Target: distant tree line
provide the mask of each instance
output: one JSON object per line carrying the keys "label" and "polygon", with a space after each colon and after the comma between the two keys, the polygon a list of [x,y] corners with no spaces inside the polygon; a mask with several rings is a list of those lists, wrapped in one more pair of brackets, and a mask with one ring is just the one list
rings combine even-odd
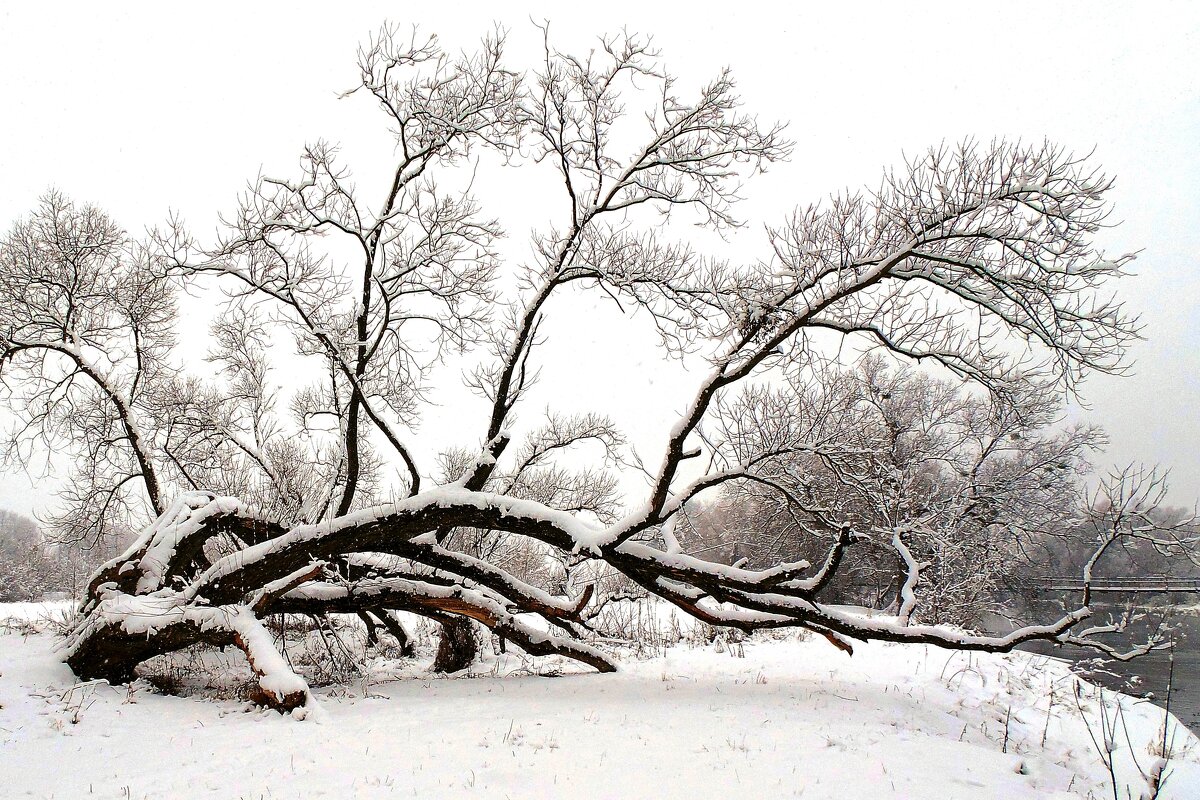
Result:
{"label": "distant tree line", "polygon": [[0,602],[36,601],[51,593],[60,592],[72,595],[85,583],[90,572],[114,553],[116,542],[109,542],[107,547],[84,548],[78,545],[56,544],[48,539],[34,519],[12,511],[0,509]]}

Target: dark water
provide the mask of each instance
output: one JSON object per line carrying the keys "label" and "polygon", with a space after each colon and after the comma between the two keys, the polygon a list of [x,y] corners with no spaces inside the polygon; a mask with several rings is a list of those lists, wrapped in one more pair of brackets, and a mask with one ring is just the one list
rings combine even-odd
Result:
{"label": "dark water", "polygon": [[[1098,658],[1097,651],[1065,645],[1056,647],[1044,642],[1024,644],[1021,649],[1068,659],[1074,663],[1073,670],[1095,684],[1137,696],[1151,696],[1152,701],[1161,707],[1166,705],[1168,685],[1170,681],[1170,710],[1181,722],[1200,736],[1200,611],[1164,608],[1148,611],[1146,620],[1131,625],[1128,634],[1105,639],[1115,647],[1128,646],[1128,642],[1143,640],[1150,627],[1165,618],[1175,645],[1172,650],[1154,652],[1127,662]],[[1098,619],[1104,617],[1105,609],[1096,607]]]}

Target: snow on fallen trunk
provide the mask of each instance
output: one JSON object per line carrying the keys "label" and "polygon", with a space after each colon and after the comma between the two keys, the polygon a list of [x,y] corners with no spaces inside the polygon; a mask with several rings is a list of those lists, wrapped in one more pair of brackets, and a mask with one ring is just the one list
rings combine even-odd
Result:
{"label": "snow on fallen trunk", "polygon": [[233,631],[234,642],[246,655],[248,661],[258,678],[258,686],[250,695],[254,702],[284,711],[291,711],[310,704],[311,696],[307,682],[294,672],[274,645],[271,635],[253,613],[246,607],[235,607],[228,610],[220,610],[225,616],[224,622]]}
{"label": "snow on fallen trunk", "polygon": [[180,645],[202,642],[218,646],[233,644],[243,651],[258,680],[257,688],[250,695],[255,702],[284,712],[310,705],[311,695],[307,683],[292,670],[275,646],[271,636],[251,608],[241,605],[210,607],[190,604],[181,593],[164,589],[150,595],[138,596],[116,593],[101,600],[64,642],[61,658],[81,677],[106,679],[114,683],[132,679],[134,666],[150,657],[177,649]]}

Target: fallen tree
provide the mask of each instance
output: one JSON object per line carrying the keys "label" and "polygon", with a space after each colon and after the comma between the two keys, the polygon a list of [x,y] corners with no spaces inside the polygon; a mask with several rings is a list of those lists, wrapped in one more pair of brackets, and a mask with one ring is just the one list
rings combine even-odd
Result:
{"label": "fallen tree", "polygon": [[[703,225],[731,230],[740,179],[790,155],[783,131],[742,112],[726,71],[689,99],[677,97],[646,41],[627,35],[605,39],[587,59],[546,48],[544,62],[530,78],[506,69],[499,36],[455,61],[429,41],[385,29],[360,52],[358,87],[385,112],[399,155],[380,206],[369,206],[328,144],[308,147],[297,179],[260,178],[247,192],[219,242],[202,247],[177,222],[135,243],[102,213],[53,194],[4,240],[0,279],[0,366],[19,386],[14,454],[65,440],[80,456],[57,526],[64,537],[99,538],[116,523],[153,518],[137,542],[93,577],[65,658],[80,677],[125,681],[145,659],[198,643],[240,647],[259,678],[256,700],[283,710],[307,704],[308,688],[275,647],[262,621],[276,614],[358,614],[372,631],[405,610],[446,624],[441,666],[459,668],[473,648],[469,619],[534,655],[561,655],[606,672],[616,664],[589,639],[584,613],[592,588],[547,587],[528,565],[549,560],[567,571],[595,562],[707,623],[745,630],[792,627],[814,631],[849,653],[854,640],[877,639],[1000,652],[1032,639],[1098,644],[1087,605],[998,637],[919,624],[923,563],[905,542],[937,514],[857,516],[812,494],[798,469],[808,458],[848,486],[866,480],[860,443],[798,417],[763,434],[756,391],[819,379],[822,366],[846,344],[938,370],[1015,415],[1076,384],[1089,371],[1119,372],[1136,325],[1106,293],[1130,257],[1107,258],[1091,242],[1106,220],[1110,179],[1058,146],[1000,142],[937,148],[885,176],[879,187],[798,210],[769,234],[761,259],[738,267],[703,257],[685,243],[667,243],[655,216],[697,213]],[[541,427],[520,426],[516,416],[536,379],[552,378],[554,365],[538,363],[541,322],[558,297],[572,289],[596,292],[661,334],[661,356],[705,367],[636,503],[622,497],[615,472],[636,466],[615,423],[601,415],[553,415]],[[792,559],[754,570],[689,554],[673,532],[689,501],[737,483],[772,493],[829,544],[820,561]],[[516,289],[500,279],[499,222],[482,217],[468,188],[445,192],[433,181],[479,151],[555,170],[566,221],[533,236],[533,261],[515,267]],[[480,355],[464,384],[488,401],[475,450],[421,456],[405,442],[445,351]],[[865,541],[892,549],[906,576],[893,614],[862,612],[820,601],[847,549]],[[171,362],[179,286],[219,286],[230,298],[214,322],[213,350],[225,380],[205,382]],[[1134,536],[1168,549],[1188,543],[1190,527],[1141,526],[1148,494],[1135,491],[1111,524],[1111,541]],[[313,379],[287,397],[291,421],[267,378],[283,331],[292,335]],[[639,120],[619,95],[656,85],[631,155],[619,151]],[[582,469],[558,458],[588,442],[603,447],[601,462]],[[985,494],[988,483],[963,475],[968,490]],[[388,485],[385,464],[403,477]]]}

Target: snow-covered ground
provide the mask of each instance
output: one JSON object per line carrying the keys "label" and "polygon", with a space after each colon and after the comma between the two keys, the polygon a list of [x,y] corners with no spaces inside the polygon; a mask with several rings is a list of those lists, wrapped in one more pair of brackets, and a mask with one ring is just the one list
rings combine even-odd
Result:
{"label": "snow-covered ground", "polygon": [[[1073,692],[1075,679],[1061,662],[1021,653],[994,656],[948,652],[922,646],[860,645],[851,659],[819,639],[757,638],[738,645],[675,646],[652,658],[628,658],[618,675],[574,674],[553,678],[523,674],[521,659],[510,654],[473,677],[435,678],[405,666],[410,677],[318,689],[318,720],[296,721],[237,701],[159,695],[143,680],[129,687],[78,683],[54,652],[56,637],[37,621],[45,612],[33,605],[0,606],[0,797],[69,798],[449,798],[940,798],[1111,798],[1110,779],[1091,736],[1103,747],[1105,722],[1113,729],[1119,796],[1138,798],[1147,788],[1133,760],[1148,772],[1159,758],[1163,713],[1150,704],[1120,697],[1121,718],[1111,692],[1103,716],[1097,688],[1082,685],[1082,717]],[[1163,798],[1200,798],[1200,741],[1175,726]]]}

